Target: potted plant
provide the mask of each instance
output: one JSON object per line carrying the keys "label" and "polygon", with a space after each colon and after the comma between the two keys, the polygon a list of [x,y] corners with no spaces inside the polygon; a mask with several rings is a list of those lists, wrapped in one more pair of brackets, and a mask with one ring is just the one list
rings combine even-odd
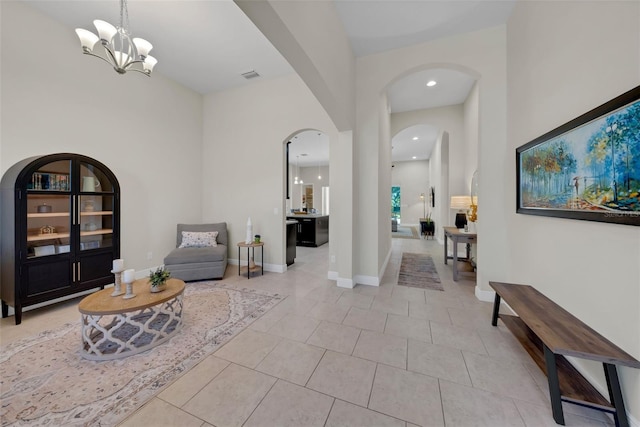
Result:
{"label": "potted plant", "polygon": [[170,272],[163,267],[165,266],[157,268],[155,271],[151,271],[149,277],[149,281],[151,286],[150,291],[155,293],[156,292],[160,292],[165,289],[167,280],[170,276]]}
{"label": "potted plant", "polygon": [[435,223],[431,218],[431,213],[429,213],[426,217],[426,218],[421,219],[421,231],[425,236],[429,236],[429,235],[433,236],[435,233]]}

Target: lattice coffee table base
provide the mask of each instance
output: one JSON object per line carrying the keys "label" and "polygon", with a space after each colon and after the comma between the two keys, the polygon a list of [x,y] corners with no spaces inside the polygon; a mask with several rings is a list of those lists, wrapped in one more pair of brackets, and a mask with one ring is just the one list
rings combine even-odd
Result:
{"label": "lattice coffee table base", "polygon": [[182,312],[183,308],[182,293],[174,298],[157,305],[134,311],[117,314],[94,315],[88,314],[81,314],[82,330],[82,356],[87,359],[94,360],[110,360],[129,356],[146,351],[166,341],[179,331],[182,325]]}

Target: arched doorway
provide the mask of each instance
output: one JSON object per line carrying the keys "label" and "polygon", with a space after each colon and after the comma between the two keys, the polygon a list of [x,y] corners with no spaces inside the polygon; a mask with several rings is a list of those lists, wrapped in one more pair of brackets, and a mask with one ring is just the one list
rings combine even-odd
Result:
{"label": "arched doorway", "polygon": [[[284,142],[285,156],[285,192],[284,196],[285,204],[284,213],[286,225],[285,230],[285,258],[288,267],[295,263],[295,246],[317,247],[328,243],[330,222],[328,217],[330,212],[330,177],[329,136],[321,131],[313,129],[307,129],[295,132]],[[293,225],[296,231],[292,231]]]}

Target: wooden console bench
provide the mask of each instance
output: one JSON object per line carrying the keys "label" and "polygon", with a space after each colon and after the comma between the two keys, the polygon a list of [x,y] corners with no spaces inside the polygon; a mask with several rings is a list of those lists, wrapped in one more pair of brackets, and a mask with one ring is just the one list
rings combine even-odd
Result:
{"label": "wooden console bench", "polygon": [[[553,416],[556,423],[564,425],[562,401],[592,408],[613,414],[617,426],[629,427],[617,372],[617,365],[640,368],[640,362],[546,297],[531,286],[492,282],[488,282],[496,292],[491,325],[496,326],[499,317],[516,337],[541,369],[547,374]],[[563,356],[570,356],[602,362],[607,383],[610,399],[609,403]],[[519,317],[499,313],[501,298],[511,307]]]}

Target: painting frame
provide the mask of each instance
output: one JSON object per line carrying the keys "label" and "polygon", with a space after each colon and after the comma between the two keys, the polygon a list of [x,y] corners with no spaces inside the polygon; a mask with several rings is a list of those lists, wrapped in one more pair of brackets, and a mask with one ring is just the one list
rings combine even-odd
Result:
{"label": "painting frame", "polygon": [[516,149],[516,213],[523,214],[640,226],[640,85],[570,121],[521,146]]}

